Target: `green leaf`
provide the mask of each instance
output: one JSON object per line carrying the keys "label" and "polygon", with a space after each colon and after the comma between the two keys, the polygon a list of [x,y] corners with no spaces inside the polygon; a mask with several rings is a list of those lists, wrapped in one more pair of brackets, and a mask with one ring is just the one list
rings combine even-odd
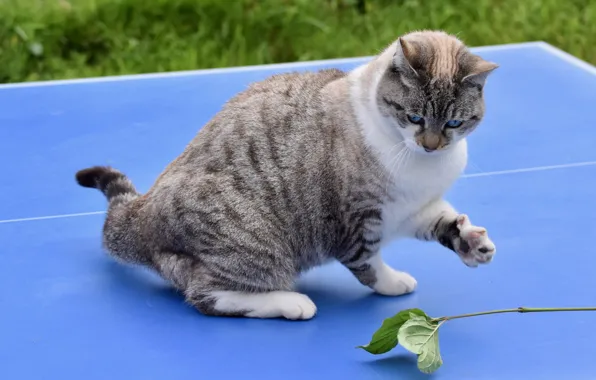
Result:
{"label": "green leaf", "polygon": [[422,310],[418,309],[406,309],[408,310],[403,310],[394,316],[384,320],[381,327],[374,333],[370,342],[366,345],[356,347],[361,348],[372,354],[376,355],[386,353],[398,345],[398,331],[411,317],[411,315],[422,317],[423,319],[428,318]]}
{"label": "green leaf", "polygon": [[408,350],[418,355],[418,367],[420,371],[428,374],[434,372],[443,364],[439,349],[438,330],[442,323],[431,320],[429,318],[416,315],[412,313],[407,321],[403,324],[398,333],[398,338],[401,345]]}

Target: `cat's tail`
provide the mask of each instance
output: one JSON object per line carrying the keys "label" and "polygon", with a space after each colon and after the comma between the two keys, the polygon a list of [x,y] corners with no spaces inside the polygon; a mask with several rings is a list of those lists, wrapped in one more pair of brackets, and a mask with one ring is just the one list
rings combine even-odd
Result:
{"label": "cat's tail", "polygon": [[109,205],[103,230],[103,243],[108,252],[114,257],[125,262],[137,264],[148,264],[150,260],[139,236],[139,217],[137,208],[131,206],[141,195],[137,191],[132,183],[124,174],[117,170],[106,166],[96,166],[81,170],[76,173],[76,179],[79,185],[88,188],[94,188],[100,190],[109,201]]}
{"label": "cat's tail", "polygon": [[81,170],[76,173],[76,180],[80,186],[88,188],[94,188],[100,190],[106,197],[111,207],[121,203],[130,201],[139,197],[140,195],[130,180],[124,174],[117,170],[106,166],[97,166]]}

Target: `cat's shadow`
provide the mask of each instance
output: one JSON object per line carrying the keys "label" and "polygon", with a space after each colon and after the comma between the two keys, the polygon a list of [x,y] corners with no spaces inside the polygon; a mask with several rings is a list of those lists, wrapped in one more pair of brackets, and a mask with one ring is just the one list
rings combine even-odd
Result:
{"label": "cat's shadow", "polygon": [[140,299],[145,305],[150,307],[159,306],[160,309],[181,311],[187,313],[197,314],[198,313],[195,309],[185,302],[183,294],[168,283],[152,272],[144,268],[132,266],[128,266],[112,261],[106,261],[105,267],[111,278],[111,285],[114,289],[114,294],[118,294],[118,299],[130,307],[129,301],[134,300],[135,304]]}
{"label": "cat's shadow", "polygon": [[[105,271],[111,276],[109,293],[130,307],[131,303],[136,304],[139,299],[143,303],[176,313],[182,312],[202,315],[185,301],[183,294],[153,272],[145,268],[134,266],[126,266],[108,259],[104,263]],[[356,320],[370,315],[371,310],[388,307],[385,303],[379,301],[383,299],[391,299],[372,292],[355,281],[350,282],[349,285],[316,281],[314,282],[298,284],[297,291],[307,294],[319,307],[321,314],[325,314],[327,318],[335,318],[335,315],[345,315],[349,313]],[[400,308],[415,307],[415,295],[399,296]]]}
{"label": "cat's shadow", "polygon": [[[149,303],[160,310],[169,310],[173,313],[178,314],[183,313],[185,318],[189,316],[201,318],[201,314],[185,302],[183,295],[169,284],[154,274],[141,268],[125,266],[108,260],[105,270],[110,273],[111,281],[114,291],[110,293],[118,294],[118,298],[124,302],[130,307],[129,300],[143,299],[143,302]],[[359,293],[351,300],[347,300],[341,296],[346,294],[345,290],[338,287],[308,284],[299,286],[299,290],[310,296],[316,303],[322,305],[321,309],[329,311],[325,315],[325,319],[333,318],[337,315],[345,315],[350,312],[357,320],[369,313],[372,307],[379,306],[379,299],[384,297],[355,286],[346,293],[350,294]],[[389,377],[393,376],[397,373],[409,379],[428,379],[430,375],[425,375],[418,370],[416,356],[406,352],[401,353],[389,353],[381,357],[373,357],[359,361],[363,366],[372,367],[376,373],[380,373]]]}

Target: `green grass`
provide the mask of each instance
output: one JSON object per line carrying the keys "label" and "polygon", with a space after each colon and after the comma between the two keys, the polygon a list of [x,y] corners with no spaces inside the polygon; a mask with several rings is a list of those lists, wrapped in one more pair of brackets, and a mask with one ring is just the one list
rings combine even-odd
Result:
{"label": "green grass", "polygon": [[356,0],[51,0],[0,0],[0,82],[12,82],[180,70],[356,56],[375,54],[402,33],[417,29],[441,29],[457,34],[468,44],[474,46],[538,40],[544,40],[592,63],[596,63],[596,0],[367,0],[365,12],[360,11]]}

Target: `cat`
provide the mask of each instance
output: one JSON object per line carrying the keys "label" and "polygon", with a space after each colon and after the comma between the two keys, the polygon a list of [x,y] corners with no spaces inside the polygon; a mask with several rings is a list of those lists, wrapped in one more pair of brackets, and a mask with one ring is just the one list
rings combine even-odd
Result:
{"label": "cat", "polygon": [[485,228],[473,225],[467,215],[459,213],[442,197],[463,171],[467,161],[466,137],[476,129],[485,114],[483,91],[486,79],[498,66],[472,53],[458,38],[441,31],[415,31],[401,36],[368,63],[346,72],[335,69],[274,75],[249,87],[228,101],[156,180],[149,192],[140,195],[126,175],[108,166],[95,166],[76,173],[78,185],[101,190],[110,203],[103,229],[103,247],[120,262],[143,265],[156,271],[184,294],[186,301],[205,315],[302,320],[313,318],[318,309],[308,296],[294,291],[294,282],[302,272],[335,260],[344,265],[362,284],[383,295],[396,296],[413,292],[418,284],[410,274],[388,267],[380,253],[382,246],[402,237],[436,242],[456,253],[468,267],[489,263],[497,251]]}

